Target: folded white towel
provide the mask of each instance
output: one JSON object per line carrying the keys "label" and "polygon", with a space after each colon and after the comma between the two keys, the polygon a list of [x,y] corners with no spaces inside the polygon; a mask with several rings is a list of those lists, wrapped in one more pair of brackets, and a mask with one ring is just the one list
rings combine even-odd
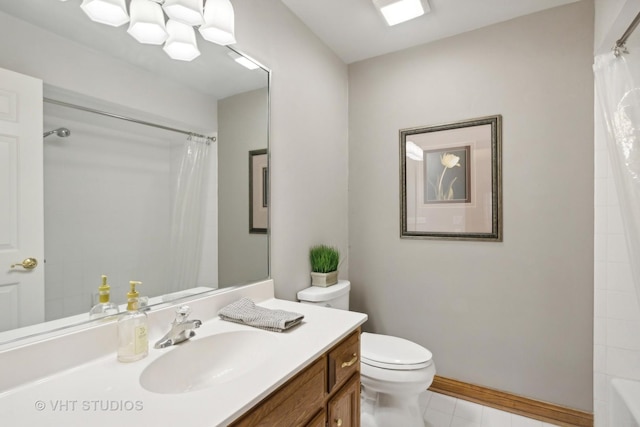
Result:
{"label": "folded white towel", "polygon": [[217,314],[221,319],[272,331],[281,332],[290,328],[300,323],[303,319],[304,315],[298,313],[281,310],[275,310],[257,306],[251,299],[245,297],[222,308]]}

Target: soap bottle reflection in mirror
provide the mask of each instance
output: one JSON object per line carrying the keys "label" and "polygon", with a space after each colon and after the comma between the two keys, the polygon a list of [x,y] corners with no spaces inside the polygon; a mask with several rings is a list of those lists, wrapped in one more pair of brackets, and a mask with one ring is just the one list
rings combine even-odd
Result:
{"label": "soap bottle reflection in mirror", "polygon": [[132,362],[142,359],[148,355],[148,337],[147,333],[148,329],[147,314],[143,312],[139,311],[139,294],[136,288],[142,282],[134,281],[130,281],[130,290],[127,294],[127,311],[119,318],[117,326],[118,334],[118,344],[117,357],[119,362]]}
{"label": "soap bottle reflection in mirror", "polygon": [[98,287],[99,295],[99,302],[93,306],[89,313],[90,319],[95,319],[116,314],[118,314],[119,310],[117,305],[110,301],[110,287],[107,282],[107,276],[102,275],[102,284]]}

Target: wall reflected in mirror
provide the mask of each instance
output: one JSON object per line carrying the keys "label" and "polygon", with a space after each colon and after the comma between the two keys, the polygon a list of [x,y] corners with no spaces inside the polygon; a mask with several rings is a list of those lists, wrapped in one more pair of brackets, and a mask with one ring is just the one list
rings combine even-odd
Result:
{"label": "wall reflected in mirror", "polygon": [[[181,134],[134,123],[44,102],[44,129],[55,129],[63,126],[71,131],[67,137],[52,135],[44,139],[44,202],[46,267],[45,272],[45,320],[52,320],[85,312],[95,302],[101,275],[106,275],[111,288],[111,300],[119,305],[125,303],[129,280],[142,281],[141,294],[153,297],[194,287],[197,282],[211,289],[217,288],[217,247],[212,245],[197,259],[189,259],[189,268],[202,271],[194,284],[176,283],[174,268],[181,269],[175,262],[175,251],[172,247],[172,232],[191,225],[205,230],[201,224],[178,224],[181,211],[191,208],[209,211],[208,221],[217,222],[215,191],[194,196],[197,200],[190,206],[183,206],[186,200],[178,196],[178,182],[195,179],[188,174],[202,168],[200,175],[206,180],[196,191],[206,191],[208,185],[215,186],[217,159],[217,144],[204,141],[194,141]],[[198,165],[193,168],[181,167],[187,148],[194,144],[203,145],[208,155],[200,154],[207,165]],[[192,252],[192,246],[201,247],[200,241],[181,242],[182,251]]]}

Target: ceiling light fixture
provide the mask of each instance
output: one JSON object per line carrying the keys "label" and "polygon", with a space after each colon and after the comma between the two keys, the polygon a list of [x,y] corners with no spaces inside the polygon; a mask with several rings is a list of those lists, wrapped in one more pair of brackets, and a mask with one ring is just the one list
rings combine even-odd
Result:
{"label": "ceiling light fixture", "polygon": [[223,45],[233,44],[236,42],[234,32],[234,24],[235,20],[233,7],[230,0],[208,0],[204,9],[204,25],[200,26],[199,31],[202,37],[208,41]]}
{"label": "ceiling light fixture", "polygon": [[194,29],[188,25],[171,19],[167,22],[166,26],[169,36],[163,48],[163,49],[172,59],[184,61],[191,61],[200,55],[200,51],[198,49]]}
{"label": "ceiling light fixture", "polygon": [[427,8],[423,7],[423,2],[420,0],[372,0],[375,6],[381,13],[389,26],[392,26],[418,17],[431,10],[430,9],[427,0],[423,0]]}
{"label": "ceiling light fixture", "polygon": [[203,24],[203,0],[165,0],[162,6],[165,12],[170,19],[192,26],[197,26]]}
{"label": "ceiling light fixture", "polygon": [[166,30],[163,12],[160,4],[145,0],[131,0],[130,9],[131,18],[129,27],[127,32],[139,42],[145,44],[150,44],[159,45],[165,42],[168,38],[168,34]]}
{"label": "ceiling light fixture", "polygon": [[129,18],[126,7],[125,0],[83,0],[83,1],[80,7],[87,15],[93,21],[111,26],[117,27],[122,25],[129,21]]}
{"label": "ceiling light fixture", "polygon": [[[83,0],[81,8],[93,21],[112,26],[120,26],[127,22],[130,22],[127,32],[140,43],[158,45],[164,43],[164,49],[171,58],[184,61],[190,61],[200,55],[196,41],[194,27],[198,28],[201,35],[205,40],[222,45],[235,44],[235,19],[233,7],[230,0],[205,0],[187,0],[130,0],[130,20],[125,0]],[[164,24],[167,16],[169,21]]]}

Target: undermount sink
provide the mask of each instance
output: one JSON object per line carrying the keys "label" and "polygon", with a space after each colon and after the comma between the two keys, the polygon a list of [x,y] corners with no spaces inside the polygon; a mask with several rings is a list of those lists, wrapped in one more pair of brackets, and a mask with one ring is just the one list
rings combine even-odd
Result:
{"label": "undermount sink", "polygon": [[207,388],[234,380],[259,368],[270,358],[277,346],[277,340],[274,335],[264,331],[256,330],[254,331],[237,331],[221,333],[201,338],[196,337],[179,345],[167,350],[166,354],[153,361],[141,374],[140,383],[148,391],[164,394],[176,394],[190,392]]}

